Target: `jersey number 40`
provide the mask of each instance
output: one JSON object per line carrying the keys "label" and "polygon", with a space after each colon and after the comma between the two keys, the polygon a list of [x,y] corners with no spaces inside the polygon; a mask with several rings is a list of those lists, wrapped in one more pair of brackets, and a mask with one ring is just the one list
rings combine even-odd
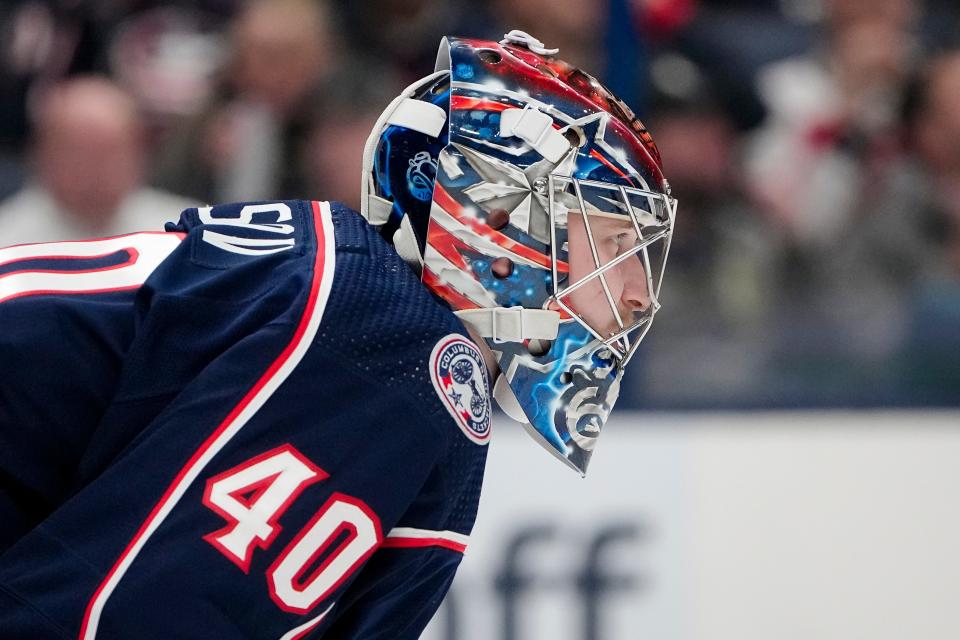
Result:
{"label": "jersey number 40", "polygon": [[[307,613],[330,595],[371,555],[383,539],[378,516],[362,500],[340,493],[334,493],[272,563],[266,576],[271,597],[281,609],[294,613]],[[245,572],[249,573],[254,548],[267,549],[280,533],[279,519],[305,488],[328,477],[327,473],[315,465],[292,446],[287,444],[262,454],[207,480],[203,503],[226,520],[227,526],[203,537]]]}

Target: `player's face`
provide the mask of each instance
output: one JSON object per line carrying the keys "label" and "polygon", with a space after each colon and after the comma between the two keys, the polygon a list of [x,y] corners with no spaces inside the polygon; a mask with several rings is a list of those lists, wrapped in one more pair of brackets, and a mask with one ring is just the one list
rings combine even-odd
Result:
{"label": "player's face", "polygon": [[[568,215],[568,246],[569,282],[571,287],[595,271],[619,258],[623,259],[614,266],[604,271],[602,279],[596,275],[564,297],[565,303],[581,317],[599,335],[610,338],[635,322],[637,314],[647,309],[651,302],[647,276],[639,253],[623,258],[634,251],[639,239],[633,223],[625,216],[585,215],[571,211]],[[590,236],[596,251],[591,248]]]}

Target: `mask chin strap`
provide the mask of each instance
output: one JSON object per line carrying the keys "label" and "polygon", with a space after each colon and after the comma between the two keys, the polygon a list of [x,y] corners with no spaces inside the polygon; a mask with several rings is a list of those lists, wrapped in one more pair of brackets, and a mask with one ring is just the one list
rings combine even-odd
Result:
{"label": "mask chin strap", "polygon": [[531,309],[520,307],[494,307],[490,308],[470,309],[455,312],[462,322],[469,325],[479,337],[492,339],[495,343],[510,342],[523,342],[527,340],[555,340],[558,334],[560,315],[557,311],[542,309]]}
{"label": "mask chin strap", "polygon": [[[455,314],[479,336],[483,338],[489,338],[496,342],[523,342],[527,340],[555,340],[558,334],[560,314],[555,311],[542,309],[528,309],[521,307],[496,307],[456,311]],[[507,379],[508,375],[504,373],[498,377],[494,386],[493,395],[501,409],[513,420],[523,423],[529,422]]]}

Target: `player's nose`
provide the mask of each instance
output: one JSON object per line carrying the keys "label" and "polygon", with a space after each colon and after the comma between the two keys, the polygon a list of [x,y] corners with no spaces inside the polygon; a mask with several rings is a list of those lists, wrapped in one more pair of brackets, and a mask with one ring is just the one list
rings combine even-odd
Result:
{"label": "player's nose", "polygon": [[638,260],[627,260],[624,264],[624,285],[620,301],[623,307],[629,312],[633,313],[646,311],[650,307],[651,298],[646,276],[644,269]]}

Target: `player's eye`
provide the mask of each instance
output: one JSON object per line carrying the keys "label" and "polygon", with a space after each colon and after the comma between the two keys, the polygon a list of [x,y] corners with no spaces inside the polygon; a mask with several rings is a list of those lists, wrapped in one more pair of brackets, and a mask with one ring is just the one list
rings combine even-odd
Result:
{"label": "player's eye", "polygon": [[623,232],[616,235],[615,240],[618,249],[618,253],[623,253],[634,247],[634,234],[627,232]]}
{"label": "player's eye", "polygon": [[618,254],[621,250],[621,241],[619,235],[610,235],[605,238],[604,243],[605,248],[604,251],[610,252],[610,255],[614,255]]}

